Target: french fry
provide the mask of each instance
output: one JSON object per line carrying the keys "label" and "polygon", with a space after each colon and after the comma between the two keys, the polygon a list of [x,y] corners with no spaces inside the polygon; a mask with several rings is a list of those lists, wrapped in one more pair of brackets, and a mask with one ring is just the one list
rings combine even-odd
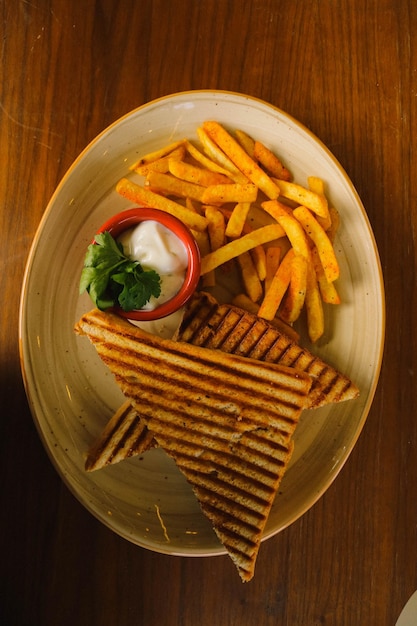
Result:
{"label": "french fry", "polygon": [[[263,245],[260,245],[253,248],[251,251],[252,258],[260,280],[263,282],[266,277],[266,254]],[[240,205],[239,203],[232,211],[222,208],[218,209],[226,216],[227,222],[225,236],[233,240],[243,234],[247,234],[256,230],[247,224],[245,222],[242,227],[238,225],[239,230],[242,229],[239,235],[235,237],[233,235],[233,229],[229,229],[230,222]],[[246,209],[245,207],[241,213],[246,213]],[[243,219],[240,214],[237,219]],[[248,207],[251,207],[248,202]]]}
{"label": "french fry", "polygon": [[293,214],[300,223],[308,235],[314,243],[317,249],[326,278],[330,282],[335,281],[339,276],[339,265],[331,242],[326,233],[310,211],[305,206],[301,206],[294,210]]}
{"label": "french fry", "polygon": [[202,202],[205,188],[195,184],[182,180],[171,175],[153,171],[150,171],[147,177],[147,181],[152,191],[156,191],[182,198],[190,198]]}
{"label": "french fry", "polygon": [[206,204],[245,202],[251,203],[256,201],[258,190],[256,186],[250,183],[243,184],[235,183],[230,184],[217,184],[206,187],[202,195],[202,202]]}
{"label": "french fry", "polygon": [[251,256],[250,252],[244,252],[236,258],[240,267],[242,280],[248,297],[254,302],[260,300],[263,294],[262,284],[259,278],[257,270]]}
{"label": "french fry", "polygon": [[266,275],[266,256],[264,247],[261,245],[257,246],[250,251],[251,256],[259,278],[261,282],[265,281]]}
{"label": "french fry", "polygon": [[296,252],[303,255],[309,260],[310,258],[310,249],[307,237],[303,228],[297,219],[289,215],[283,215],[278,217],[278,222],[284,230],[292,246]]}
{"label": "french fry", "polygon": [[207,226],[210,244],[210,251],[216,250],[225,244],[225,219],[223,214],[216,207],[208,206],[204,207],[206,216],[208,223],[208,228]]}
{"label": "french fry", "polygon": [[197,134],[203,147],[203,149],[209,157],[211,159],[217,163],[223,168],[233,175],[235,182],[241,182],[243,183],[247,181],[247,177],[243,175],[236,165],[232,161],[219,147],[206,132],[204,128],[201,127],[197,129]]}
{"label": "french fry", "polygon": [[251,204],[247,202],[238,202],[229,217],[226,228],[226,236],[232,238],[237,238],[242,234],[246,220],[248,214],[250,209]]}
{"label": "french fry", "polygon": [[185,204],[186,208],[196,213],[202,214],[200,209],[201,205],[195,203],[197,202],[189,197],[188,196],[185,200]]}
{"label": "french fry", "polygon": [[295,255],[291,265],[291,276],[290,281],[283,305],[279,315],[284,321],[291,324],[295,322],[298,318],[304,305],[307,282],[308,260],[302,255],[298,254]]}
{"label": "french fry", "polygon": [[268,246],[266,250],[266,269],[265,282],[264,287],[266,292],[269,288],[270,284],[278,268],[280,262],[281,254],[281,248],[276,246]]}
{"label": "french fry", "polygon": [[310,176],[307,178],[307,182],[310,190],[320,195],[325,195],[324,185],[324,181],[320,177],[314,176]]}
{"label": "french fry", "polygon": [[231,179],[224,175],[207,169],[200,168],[186,162],[174,159],[172,160],[168,159],[169,172],[174,176],[183,180],[200,186],[207,187],[211,185],[225,184],[232,183]]}
{"label": "french fry", "polygon": [[326,277],[321,262],[317,249],[314,245],[311,250],[313,263],[318,283],[320,294],[322,299],[324,303],[328,304],[337,305],[341,303],[340,297],[333,282],[329,282]]}
{"label": "french fry", "polygon": [[[201,250],[201,254],[208,254],[225,244],[225,220],[224,215],[215,207],[207,206],[202,208],[208,221],[207,232],[207,245]],[[204,287],[214,287],[216,283],[216,278],[215,271],[213,270],[202,276],[202,283]]]}
{"label": "french fry", "polygon": [[[240,293],[233,298],[232,303],[236,306],[249,312],[253,314],[257,314],[259,310],[259,305],[251,300],[246,294]],[[279,318],[275,317],[268,322],[277,328],[288,337],[297,343],[299,340],[299,333],[291,326]]]}
{"label": "french fry", "polygon": [[277,198],[280,193],[276,183],[270,177],[247,153],[222,125],[214,121],[208,121],[203,123],[203,129],[207,134],[227,156],[242,173],[254,184],[265,193],[268,198],[273,199]]}
{"label": "french fry", "polygon": [[[233,173],[226,169],[210,158],[193,145],[190,141],[186,141],[184,145],[188,153],[192,158],[196,162],[205,168],[211,171],[219,173],[225,176],[230,178],[232,182],[239,182],[236,181]],[[237,172],[237,178],[242,182],[242,176],[240,172]]]}
{"label": "french fry", "polygon": [[[324,196],[325,194],[324,181],[320,178],[316,176],[309,176],[307,180],[308,184],[310,190],[320,195]],[[331,224],[331,220],[330,211],[326,217],[322,217],[316,214],[316,218],[320,224],[326,232],[330,228]]]}
{"label": "french fry", "polygon": [[142,157],[136,162],[131,166],[130,170],[136,170],[136,168],[143,165],[148,164],[164,157],[175,150],[178,146],[184,145],[186,140],[182,139],[165,146],[153,152],[147,154]]}
{"label": "french fry", "polygon": [[207,227],[207,220],[204,216],[197,214],[176,202],[155,193],[123,177],[116,185],[116,191],[122,196],[132,202],[136,203],[140,206],[151,207],[165,211],[175,216],[186,224],[190,228],[199,231],[204,231]]}
{"label": "french fry", "polygon": [[192,229],[190,229],[198,245],[200,251],[200,255],[202,256],[210,253],[211,249],[210,241],[209,239],[208,228],[203,231],[199,231]]}
{"label": "french fry", "polygon": [[258,316],[271,321],[275,316],[277,312],[290,283],[292,262],[295,255],[294,250],[290,249],[280,264],[277,270],[269,288],[265,295],[258,312]]}
{"label": "french fry", "polygon": [[246,223],[253,228],[257,228],[271,224],[276,222],[266,211],[256,204],[252,204],[249,211],[247,218]]}
{"label": "french fry", "polygon": [[175,160],[179,161],[183,159],[186,151],[184,145],[180,145],[180,146],[167,155],[156,160],[142,165],[137,165],[134,169],[135,172],[142,176],[146,177],[150,171],[155,171],[165,173],[169,171],[169,164],[170,160]]}
{"label": "french fry", "polygon": [[[191,231],[197,243],[198,247],[200,251],[200,257],[210,253],[211,249],[211,246],[209,238],[208,229],[203,231],[199,231],[193,230]],[[216,282],[215,279],[215,272],[213,271],[204,275],[201,279],[201,283],[203,288],[214,287]]]}
{"label": "french fry", "polygon": [[282,196],[297,203],[297,204],[305,206],[324,219],[328,216],[328,204],[325,196],[316,193],[296,183],[283,180],[274,179],[279,189]]}
{"label": "french fry", "polygon": [[340,222],[340,217],[338,212],[334,207],[330,207],[329,210],[331,221],[331,225],[326,231],[329,238],[332,243],[334,242],[336,234],[339,228]]}
{"label": "french fry", "polygon": [[279,217],[288,215],[292,216],[292,209],[281,202],[277,200],[269,200],[262,203],[261,202],[261,206],[264,210],[266,212],[277,221]]}
{"label": "french fry", "polygon": [[270,242],[285,236],[285,232],[279,224],[273,224],[258,229],[248,233],[237,239],[231,241],[215,251],[203,257],[201,261],[201,274],[203,275],[208,272],[238,256],[241,254],[250,250],[257,246]]}
{"label": "french fry", "polygon": [[256,140],[254,143],[253,154],[253,158],[257,161],[275,178],[288,181],[291,179],[291,175],[289,171],[282,163],[278,157],[262,143]]}
{"label": "french fry", "polygon": [[253,138],[248,135],[248,134],[241,130],[236,130],[235,133],[236,139],[241,146],[247,153],[254,160],[254,152],[255,142]]}
{"label": "french fry", "polygon": [[313,265],[308,263],[306,292],[305,299],[305,305],[307,317],[307,324],[309,337],[312,343],[314,343],[324,334],[324,313],[316,276]]}

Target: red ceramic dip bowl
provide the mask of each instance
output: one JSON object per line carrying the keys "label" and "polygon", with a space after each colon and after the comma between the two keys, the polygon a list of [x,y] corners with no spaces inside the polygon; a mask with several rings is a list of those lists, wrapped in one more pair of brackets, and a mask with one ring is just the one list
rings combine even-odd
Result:
{"label": "red ceramic dip bowl", "polygon": [[197,244],[190,230],[176,217],[158,209],[143,207],[139,207],[126,210],[111,217],[102,225],[97,234],[108,231],[115,240],[125,231],[147,220],[154,220],[166,227],[180,239],[186,248],[188,259],[188,264],[182,286],[175,296],[151,310],[141,309],[135,309],[131,311],[125,311],[119,307],[115,307],[113,311],[125,318],[137,321],[147,321],[159,319],[168,316],[182,307],[190,299],[197,287],[200,276],[200,252]]}

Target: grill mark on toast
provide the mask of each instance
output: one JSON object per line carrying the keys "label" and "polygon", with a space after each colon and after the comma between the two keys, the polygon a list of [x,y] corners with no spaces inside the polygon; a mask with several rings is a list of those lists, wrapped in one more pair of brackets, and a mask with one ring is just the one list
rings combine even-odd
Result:
{"label": "grill mark on toast", "polygon": [[[212,386],[207,386],[207,378],[204,387],[194,387],[198,382],[198,376],[188,377],[187,381],[178,382],[162,375],[158,377],[152,373],[153,378],[152,383],[154,391],[142,386],[140,402],[137,407],[138,411],[142,412],[143,403],[153,397],[153,405],[163,412],[161,405],[161,392],[169,400],[172,410],[179,412],[184,408],[193,405],[208,416],[216,415],[220,418],[224,415],[228,415],[244,425],[248,419],[261,426],[265,424],[266,415],[257,416],[260,410],[268,411],[268,425],[274,426],[275,420],[282,426],[285,422],[290,430],[294,424],[293,413],[295,408],[304,402],[304,397],[300,395],[298,405],[296,400],[298,396],[294,395],[291,403],[282,401],[279,397],[271,399],[270,395],[256,391],[256,385],[254,395],[239,386],[233,387],[234,391],[227,399],[218,394],[214,378]],[[129,372],[113,369],[124,389],[125,394],[131,396],[134,392],[138,380],[134,377],[136,373],[133,369],[131,378],[124,377]],[[111,367],[112,360],[106,356],[103,360]],[[256,404],[250,400],[256,395]],[[119,368],[120,361],[113,361]],[[282,391],[282,388],[276,388],[276,392]]]}
{"label": "grill mark on toast", "polygon": [[[256,394],[258,402],[263,405],[271,406],[271,395],[275,397],[275,401],[279,402],[281,410],[285,411],[285,406],[291,411],[294,406],[298,406],[300,399],[304,394],[305,377],[296,377],[283,369],[277,370],[275,364],[263,363],[264,367],[257,363],[258,367],[253,368],[250,361],[234,360],[234,355],[230,355],[230,359],[233,364],[234,372],[230,371],[230,362],[220,365],[216,360],[216,355],[209,351],[210,359],[201,359],[193,355],[188,355],[174,348],[161,351],[153,346],[151,342],[146,343],[147,349],[146,360],[141,361],[137,359],[136,352],[137,347],[134,342],[120,350],[114,344],[101,341],[98,348],[107,364],[113,363],[116,368],[123,369],[135,379],[137,369],[151,371],[156,380],[162,380],[164,384],[169,384],[171,378],[175,380],[175,384],[192,393],[193,387],[209,392],[216,397],[219,383],[219,372],[223,372],[227,378],[230,397],[235,397],[239,394],[243,394],[248,398]],[[170,358],[162,368],[164,354],[169,353]],[[273,368],[269,370],[268,366],[272,364]],[[269,386],[265,387],[265,378]],[[276,397],[280,389],[281,396]],[[177,375],[181,372],[181,378]]]}
{"label": "grill mark on toast", "polygon": [[92,471],[126,458],[137,455],[147,450],[155,444],[152,433],[150,433],[145,425],[130,402],[126,402],[119,410],[108,423],[101,436],[88,451],[85,466],[86,471]]}
{"label": "grill mark on toast", "polygon": [[[225,497],[221,499],[216,500],[216,508],[215,510],[212,504],[213,500],[213,493],[211,489],[208,490],[201,486],[193,490],[198,492],[198,498],[201,506],[203,507],[211,508],[213,517],[217,511],[227,515],[236,520],[243,519],[255,529],[259,529],[259,524],[265,522],[265,512],[254,509],[249,509],[234,498],[230,499]],[[219,514],[217,518],[221,518]]]}
{"label": "grill mark on toast", "polygon": [[251,481],[246,481],[246,486],[242,487],[244,481],[239,481],[233,474],[229,476],[226,472],[220,477],[214,474],[211,475],[187,466],[181,466],[181,458],[178,463],[191,486],[199,489],[204,488],[207,492],[211,494],[210,500],[211,504],[220,503],[221,510],[227,509],[227,501],[237,501],[241,503],[242,507],[250,514],[256,511],[264,510],[268,506],[270,501],[274,498],[276,487],[276,483],[270,485],[268,490],[264,487],[262,492],[256,490],[256,483],[253,483],[253,489],[251,490]]}
{"label": "grill mark on toast", "polygon": [[[300,346],[265,320],[243,310],[228,304],[218,304],[208,293],[202,292],[193,297],[192,311],[194,331],[192,339],[184,332],[181,324],[176,337],[181,341],[191,341],[198,346],[200,338],[198,331],[200,326],[210,327],[210,333],[205,338],[205,345],[210,346],[217,342],[217,347],[222,350],[272,363],[278,363],[305,371],[313,377],[313,382],[310,393],[310,407],[317,407],[330,402],[338,402],[357,397],[359,392],[354,383],[345,376],[305,349]],[[226,326],[229,322],[231,327],[226,339],[222,341],[215,339],[208,339],[216,336],[219,331],[219,324]],[[246,336],[241,338],[240,325],[246,329]],[[227,335],[224,328],[219,335]],[[234,316],[228,314],[232,310]],[[231,325],[232,316],[235,321]],[[333,378],[329,378],[330,373]]]}
{"label": "grill mark on toast", "polygon": [[177,436],[169,436],[159,430],[158,440],[163,448],[166,443],[172,452],[187,468],[201,468],[204,462],[205,472],[211,472],[220,475],[233,473],[238,481],[239,472],[247,480],[251,480],[255,488],[261,492],[269,482],[275,480],[277,474],[284,466],[288,458],[289,451],[282,455],[283,458],[269,457],[269,463],[266,465],[266,455],[261,459],[252,460],[251,451],[242,447],[238,456],[240,469],[237,469],[237,460],[232,451],[228,450],[227,446],[219,445],[217,449],[210,447],[210,442],[204,441],[205,451],[201,450],[201,443],[182,439]]}

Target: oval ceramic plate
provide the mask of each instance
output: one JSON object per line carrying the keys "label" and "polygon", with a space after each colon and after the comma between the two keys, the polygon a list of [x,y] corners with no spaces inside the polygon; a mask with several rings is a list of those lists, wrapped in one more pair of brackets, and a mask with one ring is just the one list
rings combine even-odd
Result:
{"label": "oval ceramic plate", "polygon": [[169,554],[204,556],[224,553],[185,480],[161,450],[152,450],[145,455],[93,473],[84,472],[85,452],[123,399],[112,378],[86,338],[76,336],[73,331],[74,324],[84,312],[93,307],[87,297],[78,295],[79,278],[87,246],[94,232],[108,217],[129,205],[114,192],[116,182],[128,173],[128,168],[141,156],[179,138],[196,139],[196,129],[204,120],[215,119],[231,128],[244,130],[277,152],[292,172],[296,181],[304,185],[309,174],[324,178],[331,203],[341,212],[341,226],[336,243],[342,278],[338,285],[343,305],[326,309],[326,337],[313,349],[322,357],[354,380],[361,390],[360,399],[304,413],[295,436],[295,452],[269,517],[265,538],[272,536],[293,522],[315,503],[335,478],[354,446],[368,413],[375,391],[381,363],[384,332],[384,303],[382,277],[376,245],[365,211],[351,182],[337,161],[321,142],[299,123],[278,109],[254,98],[227,92],[197,91],[176,94],[146,104],[117,121],[93,141],[73,164],[54,194],[39,227],[29,256],[22,293],[20,319],[21,363],[28,398],[39,433],[53,463],[67,485],[85,507],[112,530],[134,543],[152,550]]}

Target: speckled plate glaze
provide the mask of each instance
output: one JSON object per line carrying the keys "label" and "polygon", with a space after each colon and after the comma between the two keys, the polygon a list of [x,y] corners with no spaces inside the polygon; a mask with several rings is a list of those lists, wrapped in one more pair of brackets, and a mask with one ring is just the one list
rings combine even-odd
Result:
{"label": "speckled plate glaze", "polygon": [[145,455],[90,474],[84,471],[85,451],[124,398],[87,339],[74,335],[73,326],[80,316],[93,306],[87,296],[78,296],[78,284],[86,248],[97,228],[110,216],[129,205],[113,191],[116,183],[138,157],[178,138],[196,139],[196,129],[204,120],[215,119],[230,127],[244,130],[276,151],[293,173],[296,181],[305,184],[307,176],[316,175],[324,178],[330,200],[341,214],[341,227],[335,244],[342,275],[338,285],[343,302],[342,306],[326,308],[326,335],[313,350],[356,381],[362,393],[357,400],[304,413],[295,436],[295,453],[269,517],[265,538],[271,537],[292,523],[311,507],[335,479],[355,444],[368,414],[376,388],[382,358],[385,318],[383,283],[377,248],[365,211],[351,181],[328,149],[308,130],[281,110],[254,98],[229,92],[196,91],[174,94],[149,103],[133,111],[110,126],[85,149],[66,174],[49,203],[34,240],[28,260],[21,297],[20,334],[22,372],[29,402],[40,437],[55,467],[69,488],[86,508],[112,530],[135,544],[166,554],[196,556],[218,555],[224,552],[185,480],[162,450],[152,450]]}

